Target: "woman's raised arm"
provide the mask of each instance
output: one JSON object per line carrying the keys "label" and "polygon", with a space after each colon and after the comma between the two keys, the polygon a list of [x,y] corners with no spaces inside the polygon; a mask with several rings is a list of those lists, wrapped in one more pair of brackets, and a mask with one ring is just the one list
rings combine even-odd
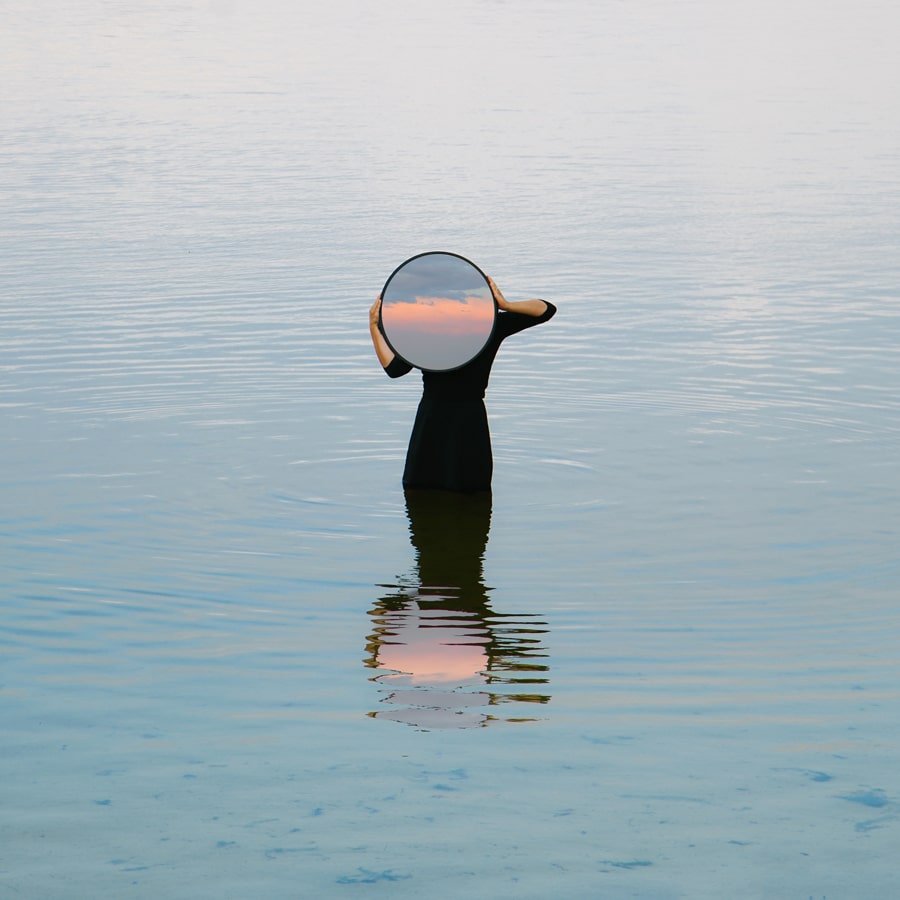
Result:
{"label": "woman's raised arm", "polygon": [[369,314],[370,333],[377,357],[383,368],[387,369],[395,357],[379,327],[379,316],[382,299],[380,294],[370,309]]}
{"label": "woman's raised arm", "polygon": [[515,312],[535,317],[542,316],[548,308],[547,302],[538,299],[512,302],[507,300],[495,283],[492,278],[488,277],[488,281],[494,298],[499,308],[506,311]]}

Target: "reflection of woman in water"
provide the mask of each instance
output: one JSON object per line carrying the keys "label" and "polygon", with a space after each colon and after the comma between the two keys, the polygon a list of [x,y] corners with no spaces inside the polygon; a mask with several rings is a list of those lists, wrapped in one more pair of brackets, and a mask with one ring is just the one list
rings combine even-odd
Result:
{"label": "reflection of woman in water", "polygon": [[491,514],[490,493],[467,494],[421,490],[406,492],[411,539],[416,551],[416,573],[381,597],[370,612],[374,629],[368,640],[366,666],[383,671],[372,679],[384,688],[383,709],[372,715],[423,727],[470,727],[483,725],[497,718],[482,709],[509,702],[547,703],[547,695],[528,692],[548,681],[541,638],[546,629],[529,616],[499,615],[490,609],[482,572]]}
{"label": "reflection of woman in water", "polygon": [[[458,369],[440,372],[423,371],[423,391],[410,440],[403,477],[405,488],[434,488],[466,492],[490,490],[493,466],[490,436],[484,398],[493,362],[502,341],[509,336],[550,319],[557,312],[554,305],[542,300],[508,302],[492,280],[488,279],[494,299],[499,309],[493,334],[484,349],[470,362]],[[394,355],[379,327],[380,295],[370,310],[370,330],[377,357],[392,379],[407,374],[412,367]]]}

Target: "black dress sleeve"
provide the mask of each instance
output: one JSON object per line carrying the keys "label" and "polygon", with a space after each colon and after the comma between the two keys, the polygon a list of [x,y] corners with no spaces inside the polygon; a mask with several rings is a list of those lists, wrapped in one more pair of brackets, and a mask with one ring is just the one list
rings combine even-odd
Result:
{"label": "black dress sleeve", "polygon": [[390,363],[384,369],[388,376],[392,378],[397,378],[406,375],[413,367],[395,355]]}
{"label": "black dress sleeve", "polygon": [[501,340],[526,329],[546,322],[556,314],[557,308],[551,302],[544,300],[547,309],[539,316],[533,316],[507,311],[502,311],[498,313],[496,326]]}

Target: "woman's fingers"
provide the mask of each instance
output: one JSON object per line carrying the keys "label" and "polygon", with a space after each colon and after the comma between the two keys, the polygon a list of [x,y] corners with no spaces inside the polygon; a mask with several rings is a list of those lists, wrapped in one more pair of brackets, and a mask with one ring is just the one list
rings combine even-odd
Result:
{"label": "woman's fingers", "polygon": [[500,308],[505,310],[507,302],[504,296],[491,277],[486,276],[494,298]]}

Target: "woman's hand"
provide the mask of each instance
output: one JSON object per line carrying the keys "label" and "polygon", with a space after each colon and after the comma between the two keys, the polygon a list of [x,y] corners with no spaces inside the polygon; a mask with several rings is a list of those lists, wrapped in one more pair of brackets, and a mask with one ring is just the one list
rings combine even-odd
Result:
{"label": "woman's hand", "polygon": [[380,293],[370,309],[369,316],[370,328],[378,329],[381,305],[382,301],[382,296]]}
{"label": "woman's hand", "polygon": [[371,307],[369,312],[370,332],[377,357],[384,368],[388,366],[394,358],[394,354],[387,343],[385,338],[379,326],[379,317],[382,301],[382,296],[380,293]]}
{"label": "woman's hand", "polygon": [[509,310],[510,306],[509,303],[504,296],[491,277],[487,276],[487,279],[494,299],[500,309],[505,310]]}

